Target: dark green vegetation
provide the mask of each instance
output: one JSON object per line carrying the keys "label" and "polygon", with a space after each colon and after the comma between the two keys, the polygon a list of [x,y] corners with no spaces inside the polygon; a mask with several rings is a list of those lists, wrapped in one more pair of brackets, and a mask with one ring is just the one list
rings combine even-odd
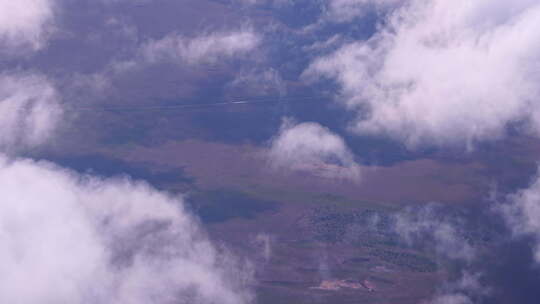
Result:
{"label": "dark green vegetation", "polygon": [[367,209],[361,209],[356,211],[342,210],[336,206],[331,207],[314,208],[309,221],[314,235],[315,240],[331,244],[345,244],[354,248],[360,248],[363,252],[368,249],[368,257],[353,257],[345,262],[355,265],[377,262],[388,263],[415,272],[436,272],[438,268],[437,264],[426,256],[426,251],[413,254],[403,250],[411,250],[399,236],[393,225],[392,213]]}
{"label": "dark green vegetation", "polygon": [[389,251],[385,250],[375,249],[369,253],[385,261],[393,264],[398,266],[407,268],[412,271],[421,272],[434,272],[438,270],[438,267],[436,263],[425,257],[409,253]]}
{"label": "dark green vegetation", "polygon": [[321,208],[314,208],[310,221],[314,228],[315,234],[315,239],[325,242],[347,242],[358,245],[372,247],[370,246],[383,245],[391,246],[397,244],[397,236],[390,229],[391,220],[387,213],[370,209],[351,211],[341,211],[334,207],[325,207]]}

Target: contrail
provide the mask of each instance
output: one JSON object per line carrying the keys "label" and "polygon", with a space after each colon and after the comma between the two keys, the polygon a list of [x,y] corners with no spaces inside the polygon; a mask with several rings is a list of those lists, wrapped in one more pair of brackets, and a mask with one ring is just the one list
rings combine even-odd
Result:
{"label": "contrail", "polygon": [[165,110],[172,109],[195,108],[213,107],[220,106],[232,105],[253,104],[291,101],[298,102],[305,102],[311,99],[320,99],[322,96],[300,96],[296,97],[284,97],[280,98],[256,99],[233,100],[214,103],[202,103],[182,104],[160,105],[142,105],[120,106],[93,106],[71,107],[71,110],[78,111],[126,111],[149,110]]}

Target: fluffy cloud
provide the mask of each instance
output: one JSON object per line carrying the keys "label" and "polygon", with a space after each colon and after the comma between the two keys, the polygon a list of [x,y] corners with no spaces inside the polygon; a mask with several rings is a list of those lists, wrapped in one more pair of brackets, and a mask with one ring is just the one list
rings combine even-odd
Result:
{"label": "fluffy cloud", "polygon": [[107,179],[79,175],[48,163],[21,159],[12,161],[0,157],[0,187],[3,191],[0,205],[0,301],[4,303],[34,304],[39,303],[211,303],[249,303],[252,295],[244,288],[252,273],[225,253],[216,249],[200,229],[196,221],[183,210],[181,199],[155,190],[145,183],[132,181],[127,178]]}
{"label": "fluffy cloud", "polygon": [[268,155],[272,165],[276,168],[281,169],[304,171],[308,171],[326,177],[342,177],[355,180],[359,178],[360,172],[360,168],[356,163],[353,155],[342,138],[332,132],[328,129],[316,123],[306,123],[296,124],[289,120],[285,120],[282,125],[279,134],[272,140],[270,149]]}
{"label": "fluffy cloud", "polygon": [[540,133],[540,108],[537,97],[540,92],[538,65],[540,58],[540,38],[535,31],[540,25],[540,4],[533,0],[505,1],[468,1],[464,0],[452,1],[436,0],[432,1],[412,0],[391,14],[376,34],[370,40],[348,43],[331,55],[319,58],[305,71],[304,76],[309,80],[324,78],[335,79],[341,87],[340,99],[350,108],[358,112],[358,118],[351,127],[357,132],[364,134],[383,134],[402,141],[412,148],[421,145],[460,145],[471,147],[478,141],[495,139],[505,135],[508,125],[519,123],[523,130],[536,134]]}
{"label": "fluffy cloud", "polygon": [[0,0],[0,45],[4,48],[3,52],[11,51],[15,48],[18,49],[21,47],[32,50],[36,50],[42,47],[48,34],[54,15],[54,0]]}
{"label": "fluffy cloud", "polygon": [[57,122],[62,114],[62,109],[59,102],[59,98],[53,86],[44,76],[31,74],[15,73],[5,73],[0,75],[0,149],[5,150],[10,150],[33,147],[43,143],[48,139],[55,127]]}
{"label": "fluffy cloud", "polygon": [[226,32],[216,32],[191,38],[182,36],[177,34],[170,34],[161,39],[148,42],[141,48],[141,52],[144,59],[149,62],[171,61],[189,64],[214,63],[223,58],[229,58],[240,55],[244,55],[251,51],[259,45],[261,38],[251,30],[245,30]]}

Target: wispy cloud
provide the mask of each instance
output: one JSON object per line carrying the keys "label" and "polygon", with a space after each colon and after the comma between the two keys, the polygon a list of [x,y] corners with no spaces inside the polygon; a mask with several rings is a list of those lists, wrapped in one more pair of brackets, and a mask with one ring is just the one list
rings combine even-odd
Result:
{"label": "wispy cloud", "polygon": [[464,271],[456,282],[448,283],[437,291],[436,295],[426,301],[422,302],[422,304],[470,304],[477,303],[479,298],[490,294],[490,289],[483,286],[480,281],[481,277],[477,274],[474,275]]}
{"label": "wispy cloud", "polygon": [[540,176],[537,176],[533,178],[529,187],[520,190],[508,196],[506,202],[498,204],[497,209],[504,217],[507,224],[513,232],[514,236],[518,238],[523,237],[530,237],[534,240],[533,245],[533,249],[536,262],[540,264]]}
{"label": "wispy cloud", "polygon": [[365,14],[373,10],[387,9],[406,2],[403,0],[327,0],[325,3],[325,14],[324,18],[333,22],[350,22],[355,18],[365,16]]}
{"label": "wispy cloud", "polygon": [[196,37],[187,37],[177,34],[170,34],[158,40],[154,40],[150,41],[141,47],[141,53],[143,58],[150,63],[163,61],[167,61],[188,64],[214,63],[221,59],[226,59],[241,55],[246,55],[260,44],[261,38],[252,29],[242,29],[242,30],[226,32],[215,32],[207,34],[203,34]]}
{"label": "wispy cloud", "polygon": [[[193,68],[202,65],[211,65],[257,57],[257,50],[263,37],[248,27],[235,30],[225,31],[201,32],[196,35],[186,36],[176,33],[170,33],[159,39],[152,39],[137,45],[130,55],[118,60],[113,60],[102,70],[96,73],[88,75],[82,75],[72,80],[74,88],[99,92],[110,88],[115,80],[126,76],[130,73],[143,73],[150,67],[165,64],[178,68],[178,74],[185,73],[185,68]],[[256,81],[251,83],[263,84]],[[239,84],[234,81],[230,84]],[[261,77],[267,77],[264,73]]]}
{"label": "wispy cloud", "polygon": [[433,246],[433,249],[440,255],[449,258],[468,261],[472,261],[476,256],[476,252],[473,246],[468,243],[464,237],[463,225],[459,219],[441,215],[442,211],[435,205],[430,205],[419,208],[408,208],[395,216],[395,232],[405,241],[410,245],[415,245],[427,243]]}
{"label": "wispy cloud", "polygon": [[434,252],[440,261],[448,260],[455,265],[459,265],[457,277],[453,279],[449,276],[448,280],[439,286],[431,298],[422,302],[422,304],[475,304],[477,299],[489,297],[491,290],[481,282],[483,272],[473,267],[482,256],[477,248],[470,242],[466,236],[471,234],[467,232],[468,227],[464,224],[464,219],[447,213],[436,204],[429,205],[415,208],[407,208],[394,216],[393,231],[408,245],[417,248],[424,248],[428,251]]}
{"label": "wispy cloud", "polygon": [[54,130],[63,112],[57,91],[47,78],[41,75],[28,73],[14,72],[0,74],[0,147],[3,152],[17,150],[23,148],[32,148],[47,141]]}
{"label": "wispy cloud", "polygon": [[272,68],[262,69],[253,68],[251,69],[240,71],[233,81],[232,81],[227,85],[227,89],[233,94],[238,95],[244,94],[248,96],[277,95],[280,96],[284,96],[287,90],[286,83],[283,79],[278,71]]}

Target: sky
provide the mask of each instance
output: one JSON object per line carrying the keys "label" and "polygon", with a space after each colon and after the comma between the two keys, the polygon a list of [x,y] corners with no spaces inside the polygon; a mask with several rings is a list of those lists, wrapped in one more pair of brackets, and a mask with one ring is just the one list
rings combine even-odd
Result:
{"label": "sky", "polygon": [[[448,0],[230,0],[224,1],[134,0],[0,0],[0,188],[4,192],[0,201],[0,301],[8,303],[239,303],[256,303],[252,287],[253,265],[209,238],[202,224],[185,206],[183,195],[157,189],[146,181],[123,177],[105,177],[66,168],[38,156],[69,136],[76,137],[88,128],[79,113],[80,109],[167,107],[176,99],[172,106],[215,105],[226,102],[281,102],[284,112],[261,114],[272,122],[257,142],[273,170],[314,172],[326,177],[363,183],[363,157],[352,143],[358,138],[378,138],[413,154],[429,149],[450,150],[465,156],[490,143],[500,143],[518,136],[536,139],[540,136],[540,35],[540,2],[532,0]],[[481,266],[482,254],[458,237],[464,223],[452,217],[433,222],[433,214],[445,213],[432,205],[419,210],[406,210],[396,218],[396,229],[407,243],[428,237],[440,253],[464,265],[460,277],[444,286],[428,303],[443,304],[481,303],[490,299],[493,288],[514,288],[491,274],[499,268]],[[523,258],[532,274],[540,261],[540,176],[529,176],[529,184],[508,194],[494,191],[491,206],[481,211],[483,218],[496,218],[507,230],[500,248],[502,257],[523,242],[530,256]],[[304,98],[320,100],[308,114],[294,108]]]}

